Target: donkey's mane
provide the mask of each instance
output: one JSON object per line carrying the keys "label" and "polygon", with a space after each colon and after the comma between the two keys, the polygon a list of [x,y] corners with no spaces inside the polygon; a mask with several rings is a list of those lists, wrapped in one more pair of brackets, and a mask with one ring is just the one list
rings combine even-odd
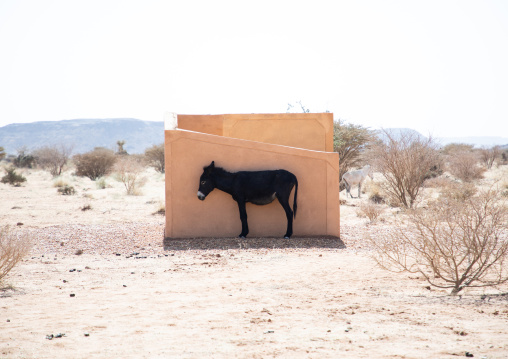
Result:
{"label": "donkey's mane", "polygon": [[220,167],[214,167],[213,172],[214,173],[220,176],[223,175],[221,176],[227,175],[231,175],[232,173],[227,171],[224,169]]}

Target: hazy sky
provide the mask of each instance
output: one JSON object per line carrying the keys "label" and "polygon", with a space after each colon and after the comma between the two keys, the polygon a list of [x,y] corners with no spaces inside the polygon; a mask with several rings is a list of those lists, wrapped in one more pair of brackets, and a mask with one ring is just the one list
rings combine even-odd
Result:
{"label": "hazy sky", "polygon": [[508,136],[508,1],[426,0],[270,1],[70,0],[0,0],[0,126],[18,122],[50,121],[67,119],[132,117],[152,121],[161,121],[165,111],[194,114],[286,112],[288,103],[300,101],[313,112],[332,111],[336,117],[371,128],[408,127],[436,136]]}

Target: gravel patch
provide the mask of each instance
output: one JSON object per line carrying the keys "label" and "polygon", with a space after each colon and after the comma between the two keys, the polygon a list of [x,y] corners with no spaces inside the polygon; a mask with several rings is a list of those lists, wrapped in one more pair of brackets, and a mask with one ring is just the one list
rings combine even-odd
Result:
{"label": "gravel patch", "polygon": [[327,237],[294,237],[288,240],[281,238],[202,238],[180,239],[164,239],[164,223],[150,223],[131,222],[127,223],[54,225],[46,227],[29,227],[19,228],[18,232],[28,235],[34,243],[33,255],[51,254],[72,255],[78,254],[107,255],[115,254],[122,255],[130,255],[134,253],[141,253],[145,256],[165,254],[169,251],[194,250],[260,249],[308,249],[312,248],[331,249],[337,249],[353,251],[367,251],[371,250],[366,237],[378,235],[382,232],[390,229],[383,226],[341,226],[341,238]]}

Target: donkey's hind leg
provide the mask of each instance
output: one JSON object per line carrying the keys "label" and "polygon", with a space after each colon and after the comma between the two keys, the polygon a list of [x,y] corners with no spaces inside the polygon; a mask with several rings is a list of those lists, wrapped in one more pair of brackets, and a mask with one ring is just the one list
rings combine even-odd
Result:
{"label": "donkey's hind leg", "polygon": [[293,232],[293,212],[289,204],[289,195],[279,195],[277,192],[277,197],[286,214],[287,220],[287,230],[285,235],[284,236],[285,239],[289,239],[292,236]]}
{"label": "donkey's hind leg", "polygon": [[245,238],[249,232],[247,218],[246,206],[245,201],[237,201],[239,209],[240,214],[240,218],[242,226],[242,230],[239,236],[239,238]]}
{"label": "donkey's hind leg", "polygon": [[343,179],[346,189],[346,199],[347,197],[348,193],[350,197],[353,198],[353,197],[350,191],[351,191],[351,187],[348,182],[344,179]]}

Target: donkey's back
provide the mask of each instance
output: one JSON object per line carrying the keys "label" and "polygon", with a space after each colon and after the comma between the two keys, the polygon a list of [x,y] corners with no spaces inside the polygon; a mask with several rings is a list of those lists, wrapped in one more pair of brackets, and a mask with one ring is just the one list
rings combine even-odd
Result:
{"label": "donkey's back", "polygon": [[235,194],[239,195],[243,194],[246,202],[250,202],[256,204],[267,204],[271,202],[276,198],[276,194],[287,197],[283,195],[286,194],[289,199],[289,194],[294,186],[297,184],[297,179],[295,175],[288,171],[280,169],[278,170],[252,171],[241,171],[236,173],[234,183]]}

